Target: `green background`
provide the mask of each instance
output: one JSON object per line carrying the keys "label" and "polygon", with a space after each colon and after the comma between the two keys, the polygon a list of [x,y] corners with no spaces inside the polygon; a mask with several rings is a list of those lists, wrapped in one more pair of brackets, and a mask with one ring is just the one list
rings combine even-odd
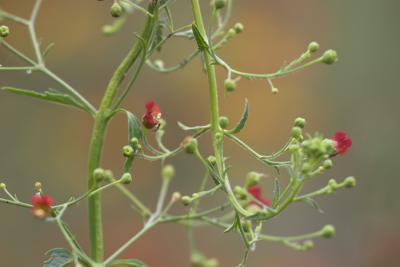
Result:
{"label": "green background", "polygon": [[[234,121],[240,116],[244,97],[248,97],[251,108],[248,126],[239,136],[264,153],[274,151],[287,140],[293,120],[299,115],[308,119],[306,131],[313,133],[317,131],[329,136],[338,130],[345,130],[353,139],[353,147],[346,156],[334,158],[335,168],[312,182],[307,189],[323,187],[329,178],[341,179],[353,174],[358,180],[358,187],[352,191],[342,190],[333,197],[321,197],[319,202],[326,213],[320,214],[302,204],[294,205],[284,214],[267,223],[263,230],[270,234],[299,234],[316,230],[330,222],[337,227],[337,236],[332,240],[317,240],[315,249],[307,253],[296,252],[276,244],[259,243],[247,266],[343,266],[354,267],[397,266],[400,247],[398,154],[399,126],[399,20],[400,1],[342,0],[332,1],[250,0],[237,1],[232,22],[242,21],[246,32],[233,40],[220,52],[221,56],[234,66],[251,72],[272,72],[301,53],[312,40],[318,41],[323,49],[334,48],[339,52],[340,62],[332,67],[321,65],[276,81],[280,94],[273,96],[264,81],[241,81],[237,92],[226,97],[221,94],[221,111]],[[92,119],[82,112],[0,92],[0,179],[23,200],[29,201],[35,181],[41,180],[45,189],[58,202],[85,192],[87,155]],[[111,1],[45,1],[38,20],[38,33],[44,46],[51,42],[56,44],[47,61],[50,68],[75,87],[93,103],[98,103],[111,74],[132,43],[134,31],[140,28],[142,15],[136,14],[121,32],[112,38],[104,38],[100,30],[103,25],[112,21],[108,11]],[[146,68],[124,106],[140,116],[144,111],[144,103],[152,99],[158,103],[168,124],[166,144],[175,148],[186,135],[176,125],[177,120],[191,125],[209,121],[206,77],[200,70],[201,65],[197,61],[186,69],[170,75],[156,73]],[[40,266],[48,249],[66,246],[55,225],[34,220],[28,211],[16,207],[0,205],[0,266]],[[128,250],[124,257],[139,257],[151,266],[190,266],[184,227],[174,225],[163,225],[152,231]],[[113,251],[139,229],[141,223],[123,197],[114,189],[104,194],[104,220],[108,254]],[[222,267],[234,266],[239,262],[243,247],[238,236],[223,233],[213,228],[201,228],[199,232],[198,245],[208,256],[218,257]],[[154,207],[160,184],[159,164],[140,161],[135,164],[133,189],[149,206]],[[227,143],[234,183],[241,183],[247,171],[254,170],[269,174],[263,182],[266,196],[272,194],[271,184],[276,172],[261,166],[238,148]],[[120,117],[113,121],[108,134],[103,166],[118,171],[122,166],[121,147],[126,144],[126,118]],[[177,175],[172,188],[188,195],[200,180],[202,168],[195,159],[181,154],[169,162],[176,165]],[[0,73],[0,86],[11,85],[40,90],[57,86],[41,75],[21,73]],[[87,249],[86,208],[83,204],[69,210],[65,219]],[[181,40],[173,40],[157,57],[163,58],[171,66],[192,51],[194,44]],[[27,53],[32,55],[27,30],[7,21],[12,31],[9,41]],[[20,0],[2,0],[1,8],[27,18],[34,1]],[[190,1],[177,1],[172,5],[178,25],[191,23]],[[7,66],[21,64],[8,51],[0,47],[0,64]],[[206,155],[212,151],[203,138],[202,152]],[[225,72],[219,71],[221,85]],[[222,194],[216,198],[222,201]]]}

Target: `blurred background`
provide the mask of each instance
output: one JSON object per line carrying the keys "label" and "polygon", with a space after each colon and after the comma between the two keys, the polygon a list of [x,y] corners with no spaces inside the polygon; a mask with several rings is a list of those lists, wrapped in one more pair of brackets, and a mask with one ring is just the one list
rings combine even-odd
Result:
{"label": "blurred background", "polygon": [[[314,231],[329,223],[336,226],[337,236],[331,240],[317,240],[315,249],[304,254],[273,243],[259,243],[257,251],[251,255],[248,266],[301,266],[392,267],[399,266],[398,254],[400,247],[398,154],[400,98],[398,71],[400,37],[398,30],[400,1],[346,0],[329,1],[254,0],[236,2],[231,25],[240,21],[245,25],[244,33],[231,41],[219,54],[231,64],[242,70],[256,72],[272,72],[304,51],[310,41],[319,41],[322,49],[335,48],[341,60],[331,67],[321,65],[276,81],[275,85],[281,92],[274,96],[264,81],[241,81],[236,92],[227,96],[221,95],[221,113],[236,121],[240,116],[244,99],[248,97],[251,110],[247,127],[239,136],[265,154],[273,152],[286,142],[294,119],[299,116],[307,118],[307,133],[319,132],[331,137],[338,129],[347,132],[353,140],[353,147],[346,156],[334,158],[335,168],[309,184],[307,191],[324,186],[329,178],[340,180],[353,174],[359,185],[353,190],[340,190],[336,195],[317,199],[325,212],[321,214],[303,204],[293,205],[282,215],[266,223],[264,230],[267,234],[292,235]],[[22,200],[29,201],[35,181],[39,180],[58,203],[85,192],[87,156],[92,120],[82,112],[0,92],[0,180]],[[113,21],[109,14],[110,1],[45,1],[37,22],[38,34],[44,47],[53,41],[55,45],[47,60],[48,67],[76,88],[96,106],[112,73],[131,45],[136,30],[142,25],[142,14],[134,15],[121,32],[112,38],[103,37],[100,27]],[[206,123],[209,117],[206,76],[200,71],[201,64],[197,60],[187,68],[172,74],[158,74],[146,67],[124,105],[140,117],[144,110],[144,103],[152,99],[158,103],[168,124],[166,143],[170,148],[178,146],[185,134],[175,125],[178,120],[189,125]],[[67,246],[55,225],[34,220],[28,210],[0,204],[0,266],[41,266],[48,249]],[[162,225],[149,233],[127,251],[124,256],[138,258],[154,267],[181,267],[190,266],[185,229],[177,225]],[[104,193],[104,222],[108,255],[140,228],[141,222],[124,198],[115,189]],[[197,233],[197,245],[208,257],[217,257],[222,267],[237,266],[244,248],[239,237],[213,228],[201,228]],[[137,161],[134,166],[134,184],[129,186],[149,207],[154,207],[160,185],[159,164]],[[227,142],[226,152],[233,167],[231,171],[234,184],[241,184],[247,172],[254,170],[268,175],[263,184],[266,195],[272,195],[272,182],[276,174],[274,170],[262,166],[238,148]],[[178,169],[172,188],[188,195],[196,190],[203,170],[199,163],[191,156],[181,155],[168,161]],[[112,121],[104,152],[103,166],[119,173],[122,165],[121,147],[126,144],[126,120],[122,116]],[[44,76],[33,74],[0,72],[0,84],[38,90],[57,87]],[[173,40],[153,59],[162,58],[167,66],[177,63],[194,49],[194,44],[183,40]],[[65,217],[81,243],[87,248],[86,206],[82,204],[69,210]],[[11,28],[10,43],[33,56],[27,30],[11,22],[2,22]],[[1,8],[24,17],[29,17],[33,0],[1,0]],[[190,1],[176,1],[172,6],[177,26],[191,23]],[[0,47],[0,65],[11,66],[22,64],[12,54]],[[207,156],[211,151],[206,137],[201,144],[202,153]],[[220,85],[226,74],[219,69]],[[213,201],[223,202],[223,195],[218,195]],[[281,175],[282,184],[288,177]],[[206,7],[209,1],[202,1]]]}

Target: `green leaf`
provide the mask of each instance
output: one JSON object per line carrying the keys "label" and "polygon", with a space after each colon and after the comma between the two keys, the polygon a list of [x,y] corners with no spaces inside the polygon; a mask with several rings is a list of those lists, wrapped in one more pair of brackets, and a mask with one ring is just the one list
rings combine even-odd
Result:
{"label": "green leaf", "polygon": [[275,178],[274,182],[273,193],[274,197],[273,198],[272,207],[274,207],[278,204],[278,200],[279,200],[281,194],[281,190],[279,180],[278,178]]}
{"label": "green leaf", "polygon": [[249,109],[247,97],[245,100],[244,112],[243,110],[242,116],[240,120],[236,126],[234,126],[236,127],[229,132],[236,134],[235,133],[241,132],[240,131],[244,128],[246,121],[247,123]]}
{"label": "green leaf", "polygon": [[192,24],[192,28],[193,34],[198,45],[199,49],[199,50],[203,51],[208,49],[209,48],[208,44],[204,38],[195,24]]}
{"label": "green leaf", "polygon": [[46,252],[46,253],[50,258],[44,262],[43,267],[64,267],[73,262],[73,259],[71,254],[68,250],[61,248],[55,248]]}
{"label": "green leaf", "polygon": [[115,260],[111,262],[110,266],[118,266],[139,267],[144,267],[148,266],[146,265],[142,262],[138,260],[134,259],[124,259],[120,260]]}
{"label": "green leaf", "polygon": [[306,203],[317,210],[318,212],[323,213],[325,212],[320,208],[320,207],[318,203],[313,199],[309,197],[307,197],[302,200],[302,201]]}
{"label": "green leaf", "polygon": [[134,137],[135,137],[139,140],[143,138],[143,134],[141,122],[137,119],[137,117],[130,112],[128,111],[126,111],[128,122],[128,141],[129,141]]}
{"label": "green leaf", "polygon": [[56,91],[46,91],[42,93],[37,92],[30,90],[21,89],[12,87],[3,87],[2,90],[13,93],[18,95],[27,96],[47,101],[59,104],[76,108],[81,109],[88,112],[88,113],[92,114],[92,111],[89,109],[87,107],[71,96],[67,94],[60,93]]}

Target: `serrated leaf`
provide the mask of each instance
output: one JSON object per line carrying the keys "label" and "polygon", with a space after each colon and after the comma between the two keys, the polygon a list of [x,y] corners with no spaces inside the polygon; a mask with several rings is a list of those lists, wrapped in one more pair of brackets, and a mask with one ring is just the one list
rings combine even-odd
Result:
{"label": "serrated leaf", "polygon": [[273,194],[273,199],[272,206],[275,207],[278,202],[279,199],[281,194],[281,189],[279,181],[278,177],[277,179],[276,177],[274,181]]}
{"label": "serrated leaf", "polygon": [[177,122],[178,125],[182,130],[187,131],[194,131],[207,129],[211,127],[208,123],[208,125],[198,126],[187,126],[180,122]]}
{"label": "serrated leaf", "polygon": [[313,199],[309,197],[307,197],[302,200],[302,201],[306,203],[317,210],[318,212],[323,213],[325,212],[320,208],[320,207],[318,203]]}
{"label": "serrated leaf", "polygon": [[198,46],[199,50],[203,51],[208,49],[209,48],[208,44],[204,38],[195,24],[192,24],[192,31]]}
{"label": "serrated leaf", "polygon": [[137,119],[137,117],[130,112],[128,111],[126,111],[128,122],[128,141],[129,141],[134,137],[135,137],[139,140],[143,138],[143,134],[141,122]]}
{"label": "serrated leaf", "polygon": [[73,259],[71,254],[68,250],[61,248],[54,248],[56,249],[52,249],[45,253],[50,257],[50,258],[44,262],[43,267],[64,267],[73,262]]}
{"label": "serrated leaf", "polygon": [[70,95],[61,93],[54,91],[46,91],[42,93],[36,92],[31,90],[27,90],[18,88],[10,87],[3,87],[2,90],[13,93],[18,95],[27,96],[47,101],[59,104],[76,108],[81,109],[88,112],[88,113],[92,114],[92,111],[84,105]]}
{"label": "serrated leaf", "polygon": [[148,266],[146,265],[142,262],[138,260],[134,259],[124,259],[120,260],[115,260],[111,262],[110,266],[118,266],[139,267],[144,267]]}
{"label": "serrated leaf", "polygon": [[249,110],[248,101],[246,97],[245,102],[244,109],[240,120],[237,125],[236,125],[234,129],[231,130],[231,133],[235,133],[233,134],[240,132],[244,127],[247,121],[248,117]]}

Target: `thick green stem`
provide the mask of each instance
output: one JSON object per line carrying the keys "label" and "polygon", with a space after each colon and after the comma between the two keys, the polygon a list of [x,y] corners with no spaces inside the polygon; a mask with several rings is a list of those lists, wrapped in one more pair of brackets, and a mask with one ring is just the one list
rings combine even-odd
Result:
{"label": "thick green stem", "polygon": [[[234,195],[230,184],[229,179],[225,172],[225,166],[223,154],[223,147],[222,138],[223,134],[219,126],[219,115],[218,92],[217,80],[215,68],[214,64],[212,64],[212,59],[210,55],[207,51],[203,51],[204,61],[206,67],[208,79],[209,87],[210,106],[211,118],[211,128],[213,140],[213,145],[215,156],[216,157],[218,170],[221,177],[224,177],[224,187],[227,192],[230,201],[234,207],[236,211],[245,216],[251,215],[249,212],[242,208],[242,207],[238,202]],[[199,0],[192,0],[192,9],[196,25],[204,39],[207,40],[206,36],[207,36],[202,16]]]}
{"label": "thick green stem", "polygon": [[[108,85],[99,109],[95,117],[95,122],[92,135],[89,152],[89,173],[88,186],[90,190],[94,189],[98,187],[96,179],[93,178],[93,173],[96,168],[100,167],[102,151],[105,136],[108,122],[112,113],[111,107],[119,88],[123,81],[127,73],[138,58],[139,58],[140,53],[147,51],[142,51],[143,47],[138,40],[114,73]],[[103,262],[104,254],[102,219],[101,196],[99,192],[89,198],[89,222],[90,244],[92,259],[98,262]],[[142,33],[141,38],[145,40],[149,40],[153,32],[154,26],[157,19],[157,6],[150,4],[149,12],[153,14],[153,16],[149,16],[144,29]]]}

